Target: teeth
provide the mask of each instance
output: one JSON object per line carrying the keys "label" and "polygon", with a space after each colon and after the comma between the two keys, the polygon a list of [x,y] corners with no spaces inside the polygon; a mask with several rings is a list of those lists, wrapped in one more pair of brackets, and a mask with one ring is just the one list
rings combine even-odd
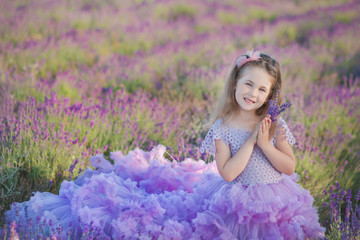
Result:
{"label": "teeth", "polygon": [[254,103],[255,102],[247,98],[244,98],[245,101],[250,103]]}

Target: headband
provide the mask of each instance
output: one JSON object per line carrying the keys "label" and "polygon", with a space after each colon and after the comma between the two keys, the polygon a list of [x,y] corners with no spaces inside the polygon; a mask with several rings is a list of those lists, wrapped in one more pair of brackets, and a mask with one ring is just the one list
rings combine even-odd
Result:
{"label": "headband", "polygon": [[255,61],[261,58],[260,55],[261,53],[258,51],[253,52],[253,50],[250,51],[248,50],[245,55],[243,55],[239,56],[236,60],[236,64],[239,68],[246,63],[250,61]]}
{"label": "headband", "polygon": [[[252,61],[256,61],[260,59],[262,59],[260,55],[261,53],[258,51],[248,50],[245,55],[242,55],[237,58],[235,62],[238,68],[239,68],[245,64],[246,63]],[[275,69],[271,64],[267,62],[270,67],[274,70],[275,74],[275,76],[277,75],[277,71]]]}

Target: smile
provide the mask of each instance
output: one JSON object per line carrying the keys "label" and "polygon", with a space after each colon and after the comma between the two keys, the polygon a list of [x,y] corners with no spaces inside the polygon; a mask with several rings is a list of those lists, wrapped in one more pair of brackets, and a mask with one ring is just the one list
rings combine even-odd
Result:
{"label": "smile", "polygon": [[256,102],[254,101],[253,101],[247,98],[244,98],[244,101],[249,104],[252,104]]}

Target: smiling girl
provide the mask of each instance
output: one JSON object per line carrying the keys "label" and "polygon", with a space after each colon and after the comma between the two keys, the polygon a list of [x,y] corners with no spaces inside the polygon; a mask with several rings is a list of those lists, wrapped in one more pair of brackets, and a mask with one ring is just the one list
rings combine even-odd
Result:
{"label": "smiling girl", "polygon": [[277,105],[281,103],[281,93],[282,79],[278,61],[263,53],[249,51],[244,55],[239,56],[236,60],[227,79],[224,93],[215,112],[210,117],[213,124],[201,146],[201,152],[207,150],[214,154],[218,170],[224,182],[218,181],[215,190],[211,193],[203,212],[197,214],[197,218],[193,220],[197,232],[205,239],[293,239],[322,238],[325,230],[318,222],[317,209],[312,206],[313,199],[308,190],[305,190],[293,180],[296,176],[295,169],[296,162],[291,146],[296,142],[284,119],[280,118],[273,122],[267,112],[270,100],[274,100],[279,93]]}

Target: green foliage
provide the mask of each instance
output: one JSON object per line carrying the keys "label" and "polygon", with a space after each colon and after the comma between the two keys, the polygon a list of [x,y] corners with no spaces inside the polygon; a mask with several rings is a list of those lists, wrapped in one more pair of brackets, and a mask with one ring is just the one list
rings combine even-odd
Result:
{"label": "green foliage", "polygon": [[49,72],[53,77],[61,70],[70,69],[68,68],[79,66],[83,64],[90,66],[95,62],[95,58],[93,54],[87,52],[79,47],[75,46],[62,46],[62,45],[57,48],[50,48],[40,52],[40,54],[34,54],[30,51],[23,51],[20,53],[16,53],[12,55],[5,55],[2,60],[7,63],[7,67],[15,67],[18,69],[23,69],[27,67],[37,63],[43,60],[45,62],[37,72],[35,77],[41,77],[46,78]]}
{"label": "green foliage", "polygon": [[262,8],[251,7],[248,12],[248,14],[238,14],[235,12],[231,12],[227,11],[219,10],[216,12],[216,16],[219,21],[224,24],[248,24],[253,21],[256,20],[272,22],[277,19],[277,14],[275,13],[269,12],[268,10],[260,9]]}
{"label": "green foliage", "polygon": [[278,42],[280,46],[284,47],[292,43],[296,40],[298,32],[296,26],[290,25],[286,24],[288,25],[280,25],[276,30],[276,37]]}
{"label": "green foliage", "polygon": [[269,9],[254,8],[250,8],[249,15],[251,19],[257,19],[261,21],[265,21],[272,22],[276,20],[277,16],[277,14],[268,10]]}
{"label": "green foliage", "polygon": [[[357,169],[356,171],[357,154],[353,152],[352,146],[356,148],[356,143],[359,143],[360,138],[358,133],[353,132],[353,129],[360,126],[359,124],[353,124],[357,121],[355,116],[349,117],[341,106],[337,107],[332,106],[332,114],[327,116],[327,118],[321,120],[321,124],[314,129],[310,127],[311,131],[309,134],[314,140],[313,144],[319,148],[320,152],[325,153],[329,153],[332,148],[337,150],[331,156],[327,156],[326,168],[330,177],[326,178],[320,174],[316,174],[323,183],[327,182],[333,184],[337,181],[341,184],[340,185],[347,189],[351,188],[356,189],[360,188],[359,182],[360,178],[356,175]],[[344,171],[347,169],[353,169],[353,172],[349,175],[345,175],[340,171],[334,171],[335,169],[339,170],[343,166],[346,161],[348,166],[342,171],[347,172],[351,171]],[[314,117],[305,121],[306,126],[312,126],[314,124],[319,122],[319,118]],[[313,161],[320,163],[324,163],[319,154]],[[341,141],[333,142],[330,146],[327,141],[333,139],[344,139]],[[339,126],[352,126],[350,127],[341,127]],[[331,161],[330,157],[331,157],[335,160]]]}
{"label": "green foliage", "polygon": [[126,41],[122,41],[117,44],[114,44],[113,48],[114,52],[115,52],[121,55],[131,55],[135,53],[136,51],[140,51],[140,50],[144,51],[148,50],[151,46],[151,43],[147,41],[141,40],[124,40]]}
{"label": "green foliage", "polygon": [[39,101],[43,101],[45,97],[45,93],[37,90],[37,89],[32,86],[28,86],[28,83],[24,83],[24,87],[22,88],[17,88],[12,92],[11,93],[17,101],[26,101],[29,96],[31,96],[38,100]]}
{"label": "green foliage", "polygon": [[143,89],[150,92],[151,90],[155,90],[152,82],[137,78],[133,79],[125,80],[123,80],[121,82],[125,87],[128,93],[133,93],[140,89]]}
{"label": "green foliage", "polygon": [[73,66],[79,66],[83,64],[90,66],[94,63],[95,59],[93,55],[88,53],[84,50],[79,47],[75,46],[61,46],[58,48],[53,50],[49,49],[48,51],[44,52],[39,56],[37,60],[44,60],[44,64],[40,71],[40,76],[43,77],[47,76],[47,73],[50,72],[54,77],[58,71],[67,69]]}
{"label": "green foliage", "polygon": [[270,43],[272,39],[268,36],[264,34],[254,34],[251,41],[255,46],[258,45],[263,45],[268,44]]}
{"label": "green foliage", "polygon": [[80,100],[80,96],[77,88],[73,87],[71,87],[69,83],[64,81],[62,81],[57,88],[58,89],[53,89],[57,92],[59,100],[62,97],[69,98],[73,100]]}
{"label": "green foliage", "polygon": [[[16,189],[17,182],[19,169],[15,167],[7,165],[9,166],[7,167],[0,167],[0,197],[1,207],[0,209],[5,209],[6,205],[9,205],[20,194]],[[1,216],[3,212],[0,212]]]}
{"label": "green foliage", "polygon": [[73,28],[77,30],[84,30],[95,29],[97,28],[96,24],[96,20],[95,19],[91,19],[90,21],[79,20],[75,21],[72,25],[72,29]]}
{"label": "green foliage", "polygon": [[341,235],[342,235],[341,231],[340,230],[339,231],[341,222],[335,222],[331,224],[328,231],[328,234],[326,235],[328,240],[337,240],[342,239]]}
{"label": "green foliage", "polygon": [[137,39],[133,39],[129,38],[126,36],[120,36],[117,38],[111,39],[107,39],[103,42],[93,42],[89,45],[92,47],[90,48],[95,50],[99,56],[110,56],[116,53],[120,55],[125,55],[130,56],[134,54],[135,52],[140,51],[146,51],[153,47],[153,42],[141,38]]}
{"label": "green foliage", "polygon": [[246,24],[250,22],[250,20],[247,16],[243,15],[236,14],[236,13],[219,10],[219,11],[216,12],[216,16],[219,21],[223,24],[230,24],[234,25],[237,24]]}
{"label": "green foliage", "polygon": [[214,29],[210,26],[208,25],[197,25],[195,26],[195,30],[198,34],[210,32]]}
{"label": "green foliage", "polygon": [[172,5],[168,6],[164,6],[164,5],[156,7],[154,14],[158,17],[167,21],[175,21],[180,18],[183,17],[193,19],[196,15],[198,10],[193,6],[185,3],[180,3]]}
{"label": "green foliage", "polygon": [[325,165],[321,160],[320,156],[310,152],[295,151],[295,155],[297,156],[296,172],[300,175],[300,181],[304,187],[310,191],[312,196],[315,198],[315,206],[320,207],[323,200],[321,195],[323,190],[329,188],[336,180],[336,176],[333,175],[333,167],[336,167],[336,163],[329,163],[329,165]]}
{"label": "green foliage", "polygon": [[343,23],[348,24],[352,22],[358,18],[358,16],[359,16],[357,11],[350,11],[348,12],[340,12],[335,14],[334,17],[335,22],[339,22]]}

